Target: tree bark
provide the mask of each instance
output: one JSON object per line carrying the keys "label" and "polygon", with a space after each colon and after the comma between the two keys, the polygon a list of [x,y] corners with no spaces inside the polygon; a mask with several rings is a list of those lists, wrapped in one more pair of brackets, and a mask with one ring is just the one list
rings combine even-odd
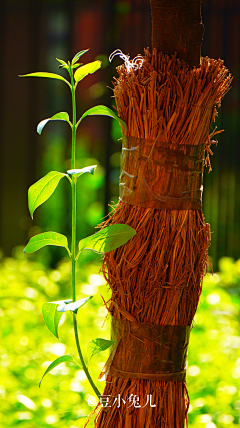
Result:
{"label": "tree bark", "polygon": [[204,28],[201,17],[201,0],[150,0],[151,5],[152,23],[152,48],[156,48],[158,52],[162,52],[166,54],[173,55],[176,51],[179,58],[182,59],[191,66],[189,67],[198,66],[200,62],[202,38],[203,38]]}

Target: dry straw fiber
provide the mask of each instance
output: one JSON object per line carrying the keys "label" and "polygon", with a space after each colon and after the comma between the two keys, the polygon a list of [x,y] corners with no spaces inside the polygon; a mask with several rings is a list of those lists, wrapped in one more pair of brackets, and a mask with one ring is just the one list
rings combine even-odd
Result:
{"label": "dry straw fiber", "polygon": [[[113,297],[107,302],[109,313],[116,318],[136,323],[145,323],[170,326],[191,326],[197,307],[202,286],[202,281],[208,262],[208,248],[210,244],[210,227],[205,222],[201,209],[172,209],[169,204],[163,209],[132,204],[120,201],[109,218],[103,225],[118,223],[128,224],[137,231],[137,235],[124,246],[105,255],[103,269]],[[136,70],[127,71],[124,64],[118,68],[119,75],[114,84],[114,93],[119,116],[126,122],[128,131],[125,135],[153,142],[160,141],[165,148],[171,145],[204,145],[206,163],[210,164],[209,158],[211,139],[216,133],[215,129],[209,136],[210,127],[214,120],[222,98],[229,88],[232,78],[222,62],[202,57],[200,67],[191,69],[175,56],[170,57],[153,50],[152,54],[146,49],[142,67]],[[178,382],[157,380],[124,378],[108,375],[104,395],[111,397],[108,408],[99,405],[96,410],[95,428],[183,428],[187,418],[189,400],[185,381]],[[156,176],[156,171],[152,163],[152,176],[163,184],[169,179],[166,170],[162,170],[160,176]],[[134,406],[128,399],[134,396],[139,397],[140,407]],[[145,403],[150,395],[155,407]],[[117,400],[113,405],[114,397],[121,397],[120,408]],[[154,149],[150,155],[154,158]]]}

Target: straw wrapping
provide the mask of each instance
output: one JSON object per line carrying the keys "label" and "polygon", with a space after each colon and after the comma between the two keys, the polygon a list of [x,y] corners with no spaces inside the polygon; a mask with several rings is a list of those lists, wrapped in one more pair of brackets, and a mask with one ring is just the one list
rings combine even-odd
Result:
{"label": "straw wrapping", "polygon": [[144,379],[164,381],[184,381],[186,377],[186,363],[188,342],[191,328],[190,326],[170,325],[156,325],[148,323],[137,323],[112,317],[112,335],[117,347],[114,351],[114,357],[110,369],[110,375],[119,378],[140,379]]}
{"label": "straw wrapping", "polygon": [[[125,245],[104,255],[102,271],[113,295],[105,305],[111,315],[138,323],[147,323],[159,326],[190,326],[196,311],[202,287],[203,276],[206,272],[209,259],[207,254],[211,239],[210,226],[206,223],[201,209],[160,209],[138,206],[119,201],[110,216],[101,225],[102,229],[110,224],[128,224],[136,230],[137,234]],[[232,78],[221,60],[216,61],[209,58],[201,58],[200,66],[192,69],[175,55],[170,56],[159,53],[154,49],[152,55],[147,48],[143,64],[139,69],[128,72],[124,64],[118,68],[119,77],[114,81],[114,92],[118,114],[127,123],[127,136],[172,144],[195,146],[206,145],[206,164],[210,167],[210,160],[212,137],[219,133],[215,128],[210,131],[210,125],[214,122],[223,97],[230,88]],[[95,428],[183,428],[187,422],[189,399],[185,380],[181,382],[117,377],[110,372],[103,394],[113,397],[120,395],[125,402],[133,394],[139,397],[143,407],[131,410],[124,406],[119,409],[116,403],[106,411],[99,404],[96,409]],[[144,407],[148,394],[151,394],[156,407]],[[130,175],[136,175],[132,166],[124,170]],[[151,174],[159,180],[154,166]],[[135,366],[132,370],[135,374],[138,370]],[[156,158],[154,149],[151,158]],[[120,370],[125,368],[115,365]]]}
{"label": "straw wrapping", "polygon": [[[202,203],[202,188],[205,144],[201,144],[196,146],[190,145],[167,143],[158,139],[154,141],[123,135],[122,157],[120,181],[120,200],[129,204],[146,208],[167,209],[174,209],[178,210],[187,209],[201,209]],[[155,171],[154,175],[151,171]]]}

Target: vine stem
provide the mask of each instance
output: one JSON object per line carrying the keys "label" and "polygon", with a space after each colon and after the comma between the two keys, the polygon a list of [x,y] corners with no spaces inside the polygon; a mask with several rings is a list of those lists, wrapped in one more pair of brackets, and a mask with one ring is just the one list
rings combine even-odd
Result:
{"label": "vine stem", "polygon": [[73,321],[74,327],[75,339],[79,356],[83,367],[83,369],[94,391],[98,398],[102,395],[94,383],[91,377],[84,360],[81,350],[78,334],[76,313],[73,313]]}
{"label": "vine stem", "polygon": [[[71,245],[72,259],[72,299],[74,303],[76,299],[75,285],[76,271],[76,259],[75,261],[76,255],[76,179],[73,173],[72,181],[71,186],[72,184],[72,241]],[[72,70],[70,67],[71,73],[70,72],[71,81],[72,103],[72,156],[71,165],[72,169],[75,169],[76,163],[76,106],[75,89],[74,85],[73,74]]]}
{"label": "vine stem", "polygon": [[[72,240],[71,244],[72,262],[72,301],[75,302],[76,300],[76,186],[77,180],[73,174],[71,183],[72,189]],[[75,169],[76,165],[76,106],[75,89],[73,75],[73,71],[71,67],[69,67],[70,73],[71,82],[72,104],[72,158],[71,165],[72,169]],[[92,379],[89,372],[84,360],[81,349],[80,344],[78,332],[77,319],[77,315],[73,312],[73,322],[75,338],[77,348],[79,356],[82,366],[87,378],[98,398],[101,394]]]}

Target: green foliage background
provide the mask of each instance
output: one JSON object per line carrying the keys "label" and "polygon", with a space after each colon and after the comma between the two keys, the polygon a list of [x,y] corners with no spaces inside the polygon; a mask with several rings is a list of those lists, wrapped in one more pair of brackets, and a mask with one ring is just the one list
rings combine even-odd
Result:
{"label": "green foliage background", "polygon": [[[86,416],[94,409],[88,405],[88,397],[94,395],[84,375],[83,371],[70,364],[62,364],[45,377],[39,390],[38,383],[48,364],[60,355],[70,354],[77,359],[70,316],[66,315],[64,324],[59,328],[60,341],[56,340],[47,329],[42,318],[41,307],[44,302],[69,297],[68,292],[71,269],[70,262],[66,259],[62,259],[55,269],[47,269],[41,262],[22,254],[22,248],[17,248],[13,258],[2,258],[0,266],[1,305],[0,314],[0,357],[1,361],[0,384],[0,427],[43,428],[50,426],[57,428],[68,428],[83,427]],[[191,404],[189,415],[189,428],[237,427],[240,422],[240,393],[239,389],[240,369],[240,324],[239,320],[240,306],[240,260],[235,262],[229,258],[222,258],[219,262],[219,273],[205,276],[200,304],[193,325],[189,348],[187,381]],[[77,298],[94,295],[93,299],[78,312],[80,335],[84,353],[88,342],[97,337],[110,338],[109,323],[100,293],[107,299],[110,295],[102,276],[98,274],[101,260],[90,261],[86,258],[77,273]],[[108,350],[90,360],[89,368],[101,392],[104,386],[97,378],[108,356]],[[93,419],[88,426],[93,428]]]}

